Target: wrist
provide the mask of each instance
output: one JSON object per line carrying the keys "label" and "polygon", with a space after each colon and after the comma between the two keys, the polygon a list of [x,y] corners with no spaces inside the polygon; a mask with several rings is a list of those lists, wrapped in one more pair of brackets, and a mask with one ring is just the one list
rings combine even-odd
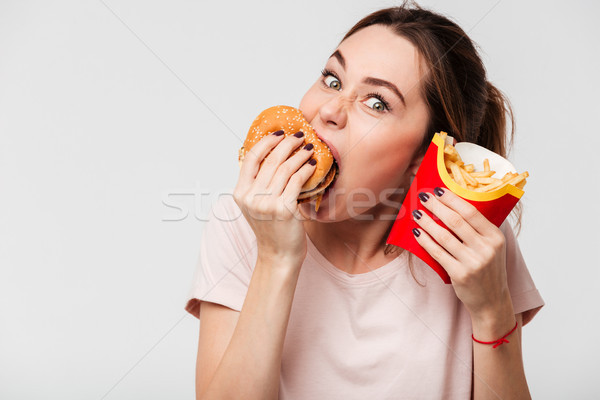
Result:
{"label": "wrist", "polygon": [[510,296],[506,298],[493,307],[471,315],[473,335],[480,340],[493,340],[503,335],[514,327],[516,320],[514,310]]}
{"label": "wrist", "polygon": [[270,247],[258,245],[258,249],[257,254],[258,259],[264,262],[271,263],[277,265],[283,265],[293,267],[300,267],[304,261],[306,257],[306,249],[303,254],[296,252],[282,251],[278,249]]}
{"label": "wrist", "polygon": [[291,257],[283,255],[279,255],[270,253],[259,252],[257,258],[256,269],[268,270],[272,274],[282,277],[291,276],[297,276],[304,260],[296,257]]}

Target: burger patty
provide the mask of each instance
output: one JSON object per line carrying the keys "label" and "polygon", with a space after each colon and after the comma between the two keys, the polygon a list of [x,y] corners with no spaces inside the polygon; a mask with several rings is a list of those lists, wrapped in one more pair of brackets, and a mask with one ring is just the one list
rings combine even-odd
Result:
{"label": "burger patty", "polygon": [[300,193],[298,200],[311,201],[314,197],[323,192],[331,185],[338,173],[338,168],[337,164],[334,159],[333,164],[325,177],[314,189]]}

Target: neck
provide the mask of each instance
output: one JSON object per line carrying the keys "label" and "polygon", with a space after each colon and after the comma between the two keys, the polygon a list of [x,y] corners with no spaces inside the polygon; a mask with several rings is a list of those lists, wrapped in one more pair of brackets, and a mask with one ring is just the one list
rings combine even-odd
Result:
{"label": "neck", "polygon": [[379,203],[368,211],[355,217],[336,222],[326,223],[310,220],[304,222],[305,229],[309,237],[315,246],[333,265],[342,270],[352,274],[365,273],[385,265],[398,256],[398,251],[387,255],[384,254],[385,242],[393,224],[398,209]]}

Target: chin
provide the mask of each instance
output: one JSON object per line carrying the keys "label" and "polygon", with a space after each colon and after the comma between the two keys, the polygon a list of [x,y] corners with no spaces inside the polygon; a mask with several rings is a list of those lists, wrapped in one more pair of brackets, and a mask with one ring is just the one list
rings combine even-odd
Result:
{"label": "chin", "polygon": [[308,220],[322,222],[336,222],[341,220],[338,218],[339,214],[336,205],[340,202],[339,198],[335,202],[329,199],[334,199],[335,195],[331,197],[327,196],[328,190],[326,194],[323,198],[317,211],[315,211],[315,201],[306,202],[298,204],[301,212]]}

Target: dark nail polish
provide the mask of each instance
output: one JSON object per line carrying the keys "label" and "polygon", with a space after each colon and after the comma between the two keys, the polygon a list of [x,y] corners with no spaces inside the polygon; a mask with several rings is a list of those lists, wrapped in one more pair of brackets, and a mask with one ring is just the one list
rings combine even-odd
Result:
{"label": "dark nail polish", "polygon": [[273,132],[273,135],[278,136],[280,136],[284,134],[284,131],[283,130],[279,130],[275,132]]}
{"label": "dark nail polish", "polygon": [[303,147],[305,148],[303,149],[308,150],[312,150],[313,148],[313,144],[311,143],[309,143]]}
{"label": "dark nail polish", "polygon": [[420,232],[417,228],[413,228],[412,231],[414,235],[414,236],[419,237],[421,233]]}
{"label": "dark nail polish", "polygon": [[435,195],[439,197],[440,197],[444,194],[444,190],[442,188],[438,187],[437,186],[434,190]]}
{"label": "dark nail polish", "polygon": [[305,134],[301,131],[298,132],[293,135],[298,138],[302,138],[304,135]]}
{"label": "dark nail polish", "polygon": [[422,213],[418,210],[414,210],[412,213],[416,220],[420,219],[422,217]]}
{"label": "dark nail polish", "polygon": [[308,161],[309,164],[314,166],[317,162],[317,160],[312,158]]}
{"label": "dark nail polish", "polygon": [[419,199],[424,202],[425,202],[429,199],[429,195],[426,193],[422,192],[418,194]]}

